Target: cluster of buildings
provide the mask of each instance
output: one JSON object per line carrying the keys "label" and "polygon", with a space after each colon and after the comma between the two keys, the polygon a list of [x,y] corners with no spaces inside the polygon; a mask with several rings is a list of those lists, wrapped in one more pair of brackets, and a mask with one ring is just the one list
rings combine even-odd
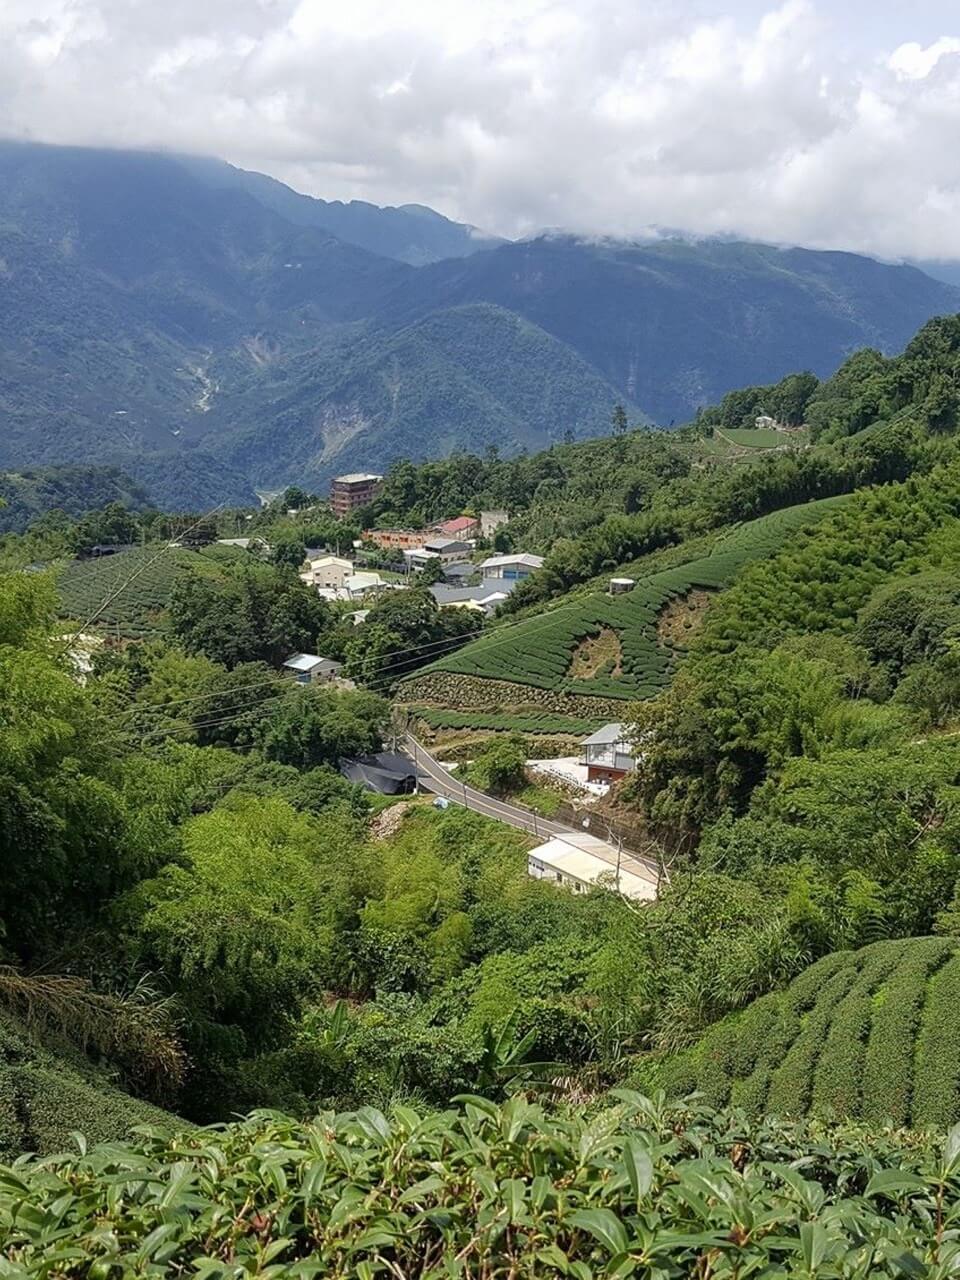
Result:
{"label": "cluster of buildings", "polygon": [[477,564],[463,558],[473,552],[468,543],[438,541],[404,554],[405,573],[399,582],[395,577],[386,578],[381,572],[358,570],[352,560],[320,550],[309,551],[300,572],[301,579],[327,600],[361,602],[387,591],[405,589],[432,559],[439,562],[441,576],[429,588],[439,606],[472,608],[489,616],[509,595],[515,586],[543,563],[542,558],[524,553],[489,557]]}
{"label": "cluster of buildings", "polygon": [[[490,617],[518,583],[542,566],[542,557],[526,553],[494,555],[478,561],[475,554],[478,539],[489,539],[510,517],[505,510],[482,511],[478,516],[458,515],[422,530],[402,529],[368,529],[363,532],[363,545],[396,555],[396,573],[359,570],[353,560],[320,549],[308,550],[299,577],[327,600],[362,602],[387,590],[402,590],[428,567],[432,569],[430,590],[439,606],[469,608]],[[382,476],[371,473],[352,473],[334,478],[330,491],[330,508],[340,518],[370,504],[379,492]]]}

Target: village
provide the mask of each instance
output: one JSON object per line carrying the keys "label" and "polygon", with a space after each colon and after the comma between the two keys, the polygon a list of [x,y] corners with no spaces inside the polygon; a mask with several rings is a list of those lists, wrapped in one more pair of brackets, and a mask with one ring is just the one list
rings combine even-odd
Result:
{"label": "village", "polygon": [[[596,820],[597,832],[590,832],[590,808],[636,767],[635,754],[621,723],[612,722],[583,737],[577,755],[525,761],[529,776],[575,805],[577,817],[553,823],[518,804],[490,796],[466,784],[457,763],[438,760],[408,731],[403,742],[389,750],[340,761],[340,774],[372,793],[395,797],[430,792],[438,808],[457,803],[530,833],[540,841],[528,852],[528,874],[535,879],[548,878],[578,893],[598,883],[611,883],[627,898],[648,899],[657,895],[657,869],[628,851],[602,818]],[[516,586],[544,563],[540,556],[525,552],[484,555],[477,543],[489,544],[497,530],[508,522],[508,511],[498,510],[453,516],[421,530],[401,528],[365,528],[350,557],[322,548],[308,548],[298,576],[327,601],[357,605],[347,613],[355,626],[366,620],[371,602],[384,593],[408,590],[425,582],[438,607],[473,610],[488,620]],[[383,477],[366,472],[337,476],[330,484],[330,509],[340,520],[347,519],[374,499]],[[342,675],[341,664],[321,654],[292,654],[283,665],[284,673],[299,683],[354,687]],[[372,547],[378,552],[379,570],[363,568]],[[611,593],[632,587],[630,579],[611,581]]]}

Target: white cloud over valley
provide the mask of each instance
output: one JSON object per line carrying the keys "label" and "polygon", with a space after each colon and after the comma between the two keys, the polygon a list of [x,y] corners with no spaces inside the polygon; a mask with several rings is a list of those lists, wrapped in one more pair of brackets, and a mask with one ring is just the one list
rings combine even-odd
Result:
{"label": "white cloud over valley", "polygon": [[778,6],[658,4],[637,0],[409,0],[401,5],[362,0],[34,0],[0,0],[0,134],[52,142],[172,148],[221,156],[327,198],[364,198],[381,204],[417,201],[511,237],[552,225],[595,234],[632,235],[654,225],[915,257],[960,257],[960,21],[948,28],[950,5],[921,21],[898,5],[856,40],[824,0],[790,0]]}

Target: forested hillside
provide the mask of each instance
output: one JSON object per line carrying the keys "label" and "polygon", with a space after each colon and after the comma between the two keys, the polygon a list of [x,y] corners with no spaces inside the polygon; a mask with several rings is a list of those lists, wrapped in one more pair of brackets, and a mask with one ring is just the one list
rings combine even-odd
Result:
{"label": "forested hillside", "polygon": [[[62,1151],[75,1124],[111,1144],[0,1170],[0,1218],[14,1265],[82,1273],[93,1258],[115,1266],[263,1268],[369,1275],[415,1265],[485,1276],[491,1259],[518,1275],[667,1273],[950,1274],[960,1116],[956,1000],[960,923],[960,467],[956,414],[960,319],[931,322],[897,359],[859,353],[824,384],[804,376],[742,389],[677,436],[630,430],[515,460],[473,456],[394,468],[364,521],[431,520],[470,508],[470,495],[512,507],[499,546],[541,537],[545,566],[514,591],[509,611],[490,621],[439,605],[422,580],[365,602],[322,598],[298,576],[307,547],[351,546],[359,531],[295,488],[260,510],[183,518],[111,504],[78,520],[50,515],[0,539],[0,1117],[4,1150]],[[379,797],[345,780],[339,765],[398,742],[421,720],[474,730],[459,780],[497,792],[505,770],[524,784],[531,751],[554,737],[565,750],[600,719],[622,721],[638,765],[583,815],[627,829],[659,873],[653,902],[620,895],[613,870],[578,891],[527,874],[533,836],[428,796]],[[302,686],[280,672],[295,651],[332,656],[352,682]],[[725,435],[770,405],[794,423],[781,446]],[[138,544],[105,560],[75,558],[95,541]],[[612,570],[636,577],[634,590],[612,597],[605,589]],[[158,1130],[119,1147],[131,1122],[147,1118]],[[248,547],[215,543],[243,528]]]}
{"label": "forested hillside", "polygon": [[60,512],[69,517],[78,517],[88,512],[118,501],[130,510],[142,510],[151,504],[149,493],[145,488],[117,469],[110,467],[63,466],[54,468],[34,468],[19,472],[0,472],[0,533],[21,532],[49,512]]}
{"label": "forested hillside", "polygon": [[296,482],[322,489],[332,474],[460,449],[514,451],[604,433],[619,401],[635,423],[679,424],[742,383],[764,385],[800,368],[826,377],[858,346],[896,353],[924,319],[957,310],[959,293],[919,271],[858,257],[719,241],[624,244],[551,237],[479,250],[471,230],[421,209],[324,204],[259,175],[169,155],[5,143],[0,146],[0,410],[4,418],[0,468],[110,461],[141,482],[167,510],[249,501],[252,489]]}

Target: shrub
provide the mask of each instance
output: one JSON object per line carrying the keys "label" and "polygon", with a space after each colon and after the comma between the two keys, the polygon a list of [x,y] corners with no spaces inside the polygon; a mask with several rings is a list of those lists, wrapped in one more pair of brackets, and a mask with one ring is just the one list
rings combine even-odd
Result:
{"label": "shrub", "polygon": [[799,1116],[806,1113],[833,1114],[875,1122],[890,1121],[898,1125],[945,1126],[960,1119],[960,1026],[955,1013],[960,1004],[960,957],[955,940],[930,937],[875,943],[857,952],[835,953],[807,968],[783,992],[763,997],[743,1012],[712,1027],[694,1048],[662,1064],[658,1078],[672,1092],[702,1091],[709,1100],[727,1099],[751,1113]]}
{"label": "shrub", "polygon": [[485,1277],[746,1275],[872,1277],[947,1275],[960,1213],[957,1137],[952,1134],[942,1154],[934,1142],[811,1124],[749,1123],[742,1115],[679,1107],[625,1093],[621,1102],[594,1116],[557,1116],[516,1097],[500,1108],[479,1097],[441,1115],[399,1105],[386,1114],[369,1107],[300,1124],[273,1112],[170,1140],[144,1131],[131,1146],[114,1145],[44,1161],[26,1160],[0,1176],[0,1226],[10,1275],[154,1274],[159,1275],[330,1277],[394,1275]]}

